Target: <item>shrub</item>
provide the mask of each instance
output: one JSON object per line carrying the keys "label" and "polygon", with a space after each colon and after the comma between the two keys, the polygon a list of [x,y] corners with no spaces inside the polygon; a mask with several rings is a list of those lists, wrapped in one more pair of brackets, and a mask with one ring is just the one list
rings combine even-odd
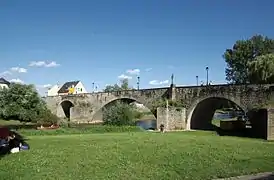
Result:
{"label": "shrub", "polygon": [[48,125],[57,124],[59,120],[59,118],[48,109],[46,108],[42,110],[38,115],[36,119],[37,124],[44,125]]}
{"label": "shrub", "polygon": [[0,90],[0,117],[1,117],[7,120],[10,119],[14,119],[18,120],[22,122],[37,122],[41,123],[43,122],[50,123],[54,123],[57,121],[57,117],[50,112],[47,108],[46,104],[39,95],[34,86],[30,85],[18,84],[12,83],[9,88]]}
{"label": "shrub", "polygon": [[136,111],[133,106],[130,105],[122,102],[115,102],[113,105],[103,108],[103,121],[105,125],[114,125],[119,126],[128,125],[132,125],[134,124],[135,116],[134,118],[135,114]]}

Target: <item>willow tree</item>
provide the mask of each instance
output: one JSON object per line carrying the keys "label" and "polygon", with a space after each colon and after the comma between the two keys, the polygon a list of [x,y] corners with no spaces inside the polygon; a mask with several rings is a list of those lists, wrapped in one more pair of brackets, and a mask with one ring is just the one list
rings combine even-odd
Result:
{"label": "willow tree", "polygon": [[255,58],[255,61],[249,62],[248,67],[248,74],[250,81],[250,83],[257,83],[261,84],[270,83],[274,83],[274,54],[269,54],[265,55],[262,55]]}

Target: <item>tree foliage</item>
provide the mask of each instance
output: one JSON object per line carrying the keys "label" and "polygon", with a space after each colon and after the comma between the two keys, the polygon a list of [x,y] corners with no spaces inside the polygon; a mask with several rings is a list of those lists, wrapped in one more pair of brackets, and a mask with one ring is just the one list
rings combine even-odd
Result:
{"label": "tree foliage", "polygon": [[224,54],[223,56],[227,64],[226,73],[226,78],[229,82],[237,84],[246,83],[260,83],[251,79],[255,76],[250,74],[248,69],[251,62],[259,60],[256,58],[263,55],[265,55],[270,54],[274,52],[274,40],[267,37],[263,37],[262,35],[256,35],[246,40],[237,40],[232,49],[227,49]]}
{"label": "tree foliage", "polygon": [[129,90],[134,89],[129,87],[129,83],[128,79],[123,79],[122,81],[121,79],[121,84],[120,86],[117,84],[105,86],[107,87],[104,89],[104,92],[121,91],[124,90]]}
{"label": "tree foliage", "polygon": [[255,61],[249,62],[248,67],[248,71],[251,83],[258,83],[262,84],[267,83],[273,83],[274,81],[274,54],[269,54],[265,55],[262,55],[255,58]]}
{"label": "tree foliage", "polygon": [[133,106],[123,102],[117,101],[114,104],[103,109],[103,121],[105,125],[114,125],[118,126],[127,125],[133,125],[136,117],[136,110]]}
{"label": "tree foliage", "polygon": [[36,90],[33,85],[25,85],[12,83],[9,88],[7,88],[0,90],[0,117],[4,119],[12,119],[19,120],[25,122],[31,122],[52,121],[56,121],[57,119],[47,108],[46,103],[39,96]]}

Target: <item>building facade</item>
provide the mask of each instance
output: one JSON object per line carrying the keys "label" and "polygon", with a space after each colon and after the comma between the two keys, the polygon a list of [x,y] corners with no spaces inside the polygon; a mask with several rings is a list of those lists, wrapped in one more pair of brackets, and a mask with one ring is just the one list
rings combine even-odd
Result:
{"label": "building facade", "polygon": [[0,90],[5,88],[9,88],[10,82],[4,79],[5,78],[0,78]]}
{"label": "building facade", "polygon": [[72,82],[67,82],[59,89],[57,93],[59,94],[57,95],[67,95],[78,94],[82,94],[87,93],[87,92],[82,82],[80,81],[70,81]]}

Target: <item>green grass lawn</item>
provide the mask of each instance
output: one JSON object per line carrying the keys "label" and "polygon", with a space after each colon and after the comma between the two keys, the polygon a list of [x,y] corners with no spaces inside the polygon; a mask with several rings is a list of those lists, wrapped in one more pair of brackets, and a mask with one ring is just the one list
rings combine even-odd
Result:
{"label": "green grass lawn", "polygon": [[5,156],[0,161],[0,175],[1,179],[25,180],[34,179],[60,180],[77,179],[119,179],[117,180],[140,179],[170,179],[174,180],[179,179],[210,179],[220,177],[225,177],[267,171],[272,171],[274,168],[274,143],[261,140],[231,137],[221,137],[209,132],[190,132],[162,133],[134,132],[130,133],[81,134],[65,135],[28,136],[31,150]]}

